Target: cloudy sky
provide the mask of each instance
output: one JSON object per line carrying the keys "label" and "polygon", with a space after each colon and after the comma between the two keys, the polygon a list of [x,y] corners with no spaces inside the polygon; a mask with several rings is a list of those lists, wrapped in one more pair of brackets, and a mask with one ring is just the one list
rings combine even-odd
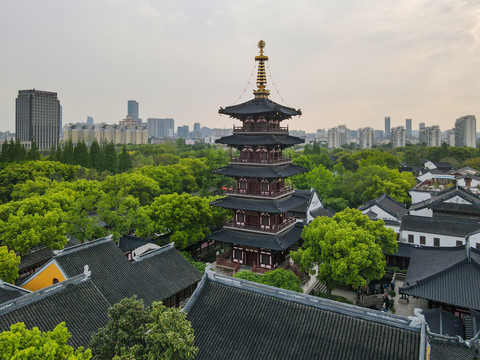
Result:
{"label": "cloudy sky", "polygon": [[312,131],[343,124],[353,129],[366,126],[383,129],[385,116],[392,117],[392,126],[404,125],[406,118],[412,118],[414,130],[420,121],[430,125],[440,125],[442,131],[452,127],[456,118],[468,114],[480,115],[480,0],[380,0],[276,1],[184,0],[155,1],[141,0],[24,0],[20,1],[2,0],[0,4],[0,130],[14,130],[15,100],[19,89],[33,88],[57,92],[63,108],[63,123],[86,121],[87,114],[93,116],[96,122],[114,123],[126,117],[128,99],[140,101],[140,117],[174,117],[175,126],[197,122],[210,127],[231,127],[233,120],[218,115],[218,108],[251,99],[255,79],[251,79],[258,40],[265,40],[271,76],[268,80],[273,100],[303,110],[303,117],[289,120],[290,128]]}

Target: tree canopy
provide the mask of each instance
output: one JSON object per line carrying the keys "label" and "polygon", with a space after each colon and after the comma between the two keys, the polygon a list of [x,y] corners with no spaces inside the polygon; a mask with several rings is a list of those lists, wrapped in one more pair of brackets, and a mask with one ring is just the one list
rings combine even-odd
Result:
{"label": "tree canopy", "polygon": [[260,275],[250,271],[245,271],[237,272],[234,277],[246,280],[260,283],[271,286],[282,288],[288,290],[299,292],[303,292],[300,279],[293,272],[280,268],[270,271],[269,271],[262,275]]}
{"label": "tree canopy", "polygon": [[193,359],[198,350],[194,345],[194,334],[190,322],[186,319],[186,315],[177,308],[167,308],[160,302],[154,302],[150,308],[145,308],[142,300],[133,297],[122,300],[109,309],[109,321],[105,327],[99,329],[92,337],[90,346],[95,358],[100,360],[123,359],[186,359]]}
{"label": "tree canopy", "polygon": [[0,360],[14,360],[37,359],[68,360],[89,360],[93,357],[89,349],[85,350],[81,347],[76,350],[71,346],[67,344],[70,335],[64,323],[57,325],[53,331],[47,332],[42,332],[36,326],[31,330],[27,329],[24,323],[11,324],[10,331],[0,332]]}
{"label": "tree canopy", "polygon": [[392,253],[397,248],[396,236],[393,230],[385,228],[382,220],[374,222],[357,210],[353,209],[347,209],[336,214],[333,218],[321,217],[316,218],[303,229],[302,236],[304,243],[298,251],[291,254],[292,259],[304,270],[313,273],[314,266],[318,266],[318,279],[326,284],[329,295],[337,282],[357,287],[366,284],[366,279],[381,279],[385,272],[385,257],[383,252]]}
{"label": "tree canopy", "polygon": [[0,279],[8,283],[13,283],[18,277],[18,266],[20,263],[20,257],[16,255],[12,249],[10,252],[6,246],[0,246]]}

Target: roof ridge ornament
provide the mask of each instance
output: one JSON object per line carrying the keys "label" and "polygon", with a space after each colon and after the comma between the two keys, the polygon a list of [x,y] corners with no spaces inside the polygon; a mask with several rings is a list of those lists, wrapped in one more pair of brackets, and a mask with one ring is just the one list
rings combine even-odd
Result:
{"label": "roof ridge ornament", "polygon": [[266,45],[265,41],[260,40],[257,45],[260,50],[260,55],[255,57],[255,61],[258,61],[257,81],[256,82],[258,89],[253,91],[255,98],[268,98],[270,91],[266,87],[267,83],[265,65],[265,61],[268,61],[268,56],[264,55],[263,50]]}

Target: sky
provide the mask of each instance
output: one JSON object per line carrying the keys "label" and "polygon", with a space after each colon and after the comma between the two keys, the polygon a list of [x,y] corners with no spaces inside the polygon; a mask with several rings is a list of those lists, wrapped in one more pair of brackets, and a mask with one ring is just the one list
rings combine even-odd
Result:
{"label": "sky", "polygon": [[127,100],[133,99],[139,102],[140,117],[174,117],[176,126],[198,122],[207,127],[228,128],[236,121],[218,114],[218,108],[250,100],[255,87],[254,58],[258,53],[257,43],[261,38],[266,42],[265,53],[269,57],[267,81],[272,100],[302,110],[303,116],[286,121],[290,128],[311,131],[343,124],[352,129],[369,126],[384,130],[384,116],[391,116],[391,126],[405,126],[405,118],[411,118],[413,130],[420,122],[441,127],[442,131],[453,127],[456,118],[468,114],[480,117],[480,0],[325,0],[268,1],[260,0],[155,0],[44,0],[0,1],[0,130],[15,130],[15,99],[20,89],[37,89],[57,92],[63,109],[63,123],[85,122],[88,114],[97,122],[117,123],[127,115]]}

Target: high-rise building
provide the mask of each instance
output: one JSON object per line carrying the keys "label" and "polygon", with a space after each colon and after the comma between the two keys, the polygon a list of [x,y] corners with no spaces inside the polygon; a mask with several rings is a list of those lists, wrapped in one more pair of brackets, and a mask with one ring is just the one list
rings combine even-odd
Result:
{"label": "high-rise building", "polygon": [[133,100],[128,100],[128,109],[127,115],[131,117],[136,124],[141,125],[142,125],[142,122],[140,118],[139,117],[139,104],[137,101]]}
{"label": "high-rise building", "polygon": [[476,148],[476,119],[474,115],[467,115],[457,119],[455,123],[455,146],[459,146],[470,147]]}
{"label": "high-rise building", "polygon": [[419,130],[426,128],[425,127],[425,123],[419,123]]}
{"label": "high-rise building", "polygon": [[193,137],[196,138],[200,138],[201,136],[200,127],[200,123],[194,123],[193,133]]}
{"label": "high-rise building", "polygon": [[189,136],[189,126],[187,125],[183,125],[185,126],[181,126],[177,127],[177,136],[178,138],[182,138],[187,139]]}
{"label": "high-rise building", "polygon": [[73,145],[75,145],[83,141],[89,147],[95,139],[99,144],[112,142],[115,144],[148,144],[148,131],[146,126],[142,125],[122,125],[112,124],[112,125],[104,123],[91,125],[84,123],[78,123],[76,124],[67,124],[64,128],[64,141],[72,141]]}
{"label": "high-rise building", "polygon": [[432,126],[428,126],[421,130],[424,132],[424,141],[426,146],[431,147],[437,147],[441,145],[441,131],[439,126],[438,125],[434,125]]}
{"label": "high-rise building", "polygon": [[390,128],[391,124],[390,117],[385,117],[385,138],[390,138]]}
{"label": "high-rise building", "polygon": [[359,144],[362,149],[370,149],[374,144],[374,129],[370,127],[365,127],[367,128],[362,128],[358,129]]}
{"label": "high-rise building", "polygon": [[94,124],[94,120],[93,117],[89,116],[87,116],[87,125],[92,125]]}
{"label": "high-rise building", "polygon": [[374,130],[374,138],[377,139],[382,139],[384,136],[384,131],[382,130]]}
{"label": "high-rise building", "polygon": [[60,118],[61,116],[60,103],[57,97],[57,93],[32,89],[30,90],[20,90],[16,102],[16,138],[25,146],[29,148],[34,140],[39,149],[49,149],[58,145],[60,133]]}
{"label": "high-rise building", "polygon": [[332,128],[328,130],[328,147],[332,149],[333,148],[338,148],[347,143],[347,130],[346,125],[339,125],[338,127]]}
{"label": "high-rise building", "polygon": [[410,119],[406,119],[406,139],[412,139],[412,120]]}
{"label": "high-rise building", "polygon": [[444,142],[445,142],[450,146],[455,146],[455,129],[450,129],[446,131],[445,132],[445,137]]}
{"label": "high-rise building", "polygon": [[174,118],[147,118],[147,125],[148,129],[149,137],[173,137],[174,133]]}
{"label": "high-rise building", "polygon": [[405,145],[405,129],[403,126],[399,126],[391,129],[391,136],[392,146],[393,148],[400,147],[404,147]]}

